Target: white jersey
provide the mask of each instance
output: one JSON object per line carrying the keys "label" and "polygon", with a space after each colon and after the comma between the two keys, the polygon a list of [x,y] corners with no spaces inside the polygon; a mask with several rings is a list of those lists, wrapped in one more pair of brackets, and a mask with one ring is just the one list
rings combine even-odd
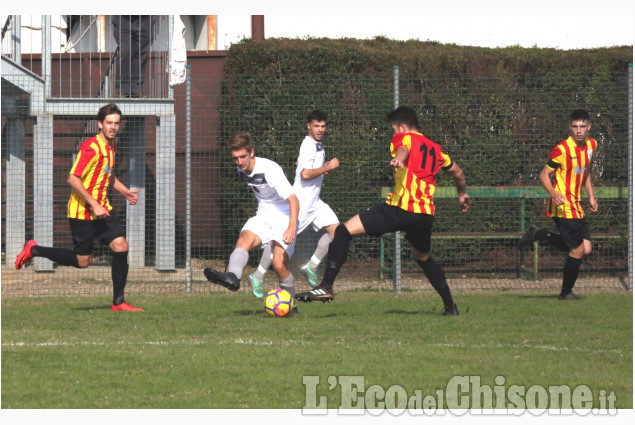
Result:
{"label": "white jersey", "polygon": [[237,168],[239,175],[253,191],[258,201],[258,212],[263,211],[271,211],[273,210],[283,212],[289,215],[289,204],[286,200],[294,193],[293,188],[287,179],[281,167],[275,162],[265,158],[255,157],[255,164],[252,173],[248,175],[243,171]]}
{"label": "white jersey", "polygon": [[325,152],[323,148],[322,142],[317,142],[307,135],[301,145],[298,157],[293,189],[299,200],[301,214],[314,210],[319,202],[322,183],[324,176],[323,174],[317,177],[308,180],[302,179],[301,174],[304,169],[314,169],[322,167],[325,161]]}

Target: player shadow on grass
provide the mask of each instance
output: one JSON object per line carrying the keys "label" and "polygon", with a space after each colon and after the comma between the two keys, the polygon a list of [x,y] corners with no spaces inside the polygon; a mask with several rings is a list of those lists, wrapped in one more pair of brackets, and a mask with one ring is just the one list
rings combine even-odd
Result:
{"label": "player shadow on grass", "polygon": [[[273,317],[266,314],[264,309],[255,309],[251,310],[238,310],[234,313],[241,316],[246,316],[263,315],[267,317]],[[330,313],[322,315],[318,314],[317,315],[313,313],[309,315],[313,318],[329,318],[336,317],[339,315],[335,313]],[[309,316],[308,312],[306,316]]]}
{"label": "player shadow on grass", "polygon": [[[520,294],[516,297],[523,299],[551,299],[557,301],[559,301],[557,295],[549,294]],[[578,296],[579,300],[581,300],[585,297],[582,297]]]}
{"label": "player shadow on grass", "polygon": [[441,312],[441,311],[433,309],[427,310],[417,310],[409,311],[398,309],[397,309],[386,310],[385,314],[389,314],[412,315],[421,315],[438,316]]}
{"label": "player shadow on grass", "polygon": [[112,305],[106,304],[102,305],[90,306],[77,307],[74,307],[73,310],[78,311],[83,311],[102,310],[110,310]]}
{"label": "player shadow on grass", "polygon": [[238,310],[234,312],[236,314],[242,316],[262,315],[266,315],[266,313],[264,309],[253,309],[251,310]]}

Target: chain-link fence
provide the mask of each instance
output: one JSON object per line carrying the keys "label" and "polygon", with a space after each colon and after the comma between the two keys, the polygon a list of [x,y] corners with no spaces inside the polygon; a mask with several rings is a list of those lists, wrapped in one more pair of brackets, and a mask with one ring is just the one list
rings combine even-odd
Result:
{"label": "chain-link fence", "polygon": [[[396,81],[388,68],[385,75],[372,77],[355,75],[320,77],[227,79],[222,108],[224,140],[234,131],[248,130],[257,136],[257,154],[279,161],[292,178],[298,146],[306,132],[304,113],[312,108],[322,109],[330,115],[325,145],[327,158],[338,157],[342,166],[324,179],[323,198],[343,221],[384,198],[393,181],[388,145],[393,131],[383,119],[396,103],[413,106],[419,113],[422,132],[440,145],[464,170],[474,205],[467,215],[459,211],[451,177],[441,174],[435,198],[437,208],[433,241],[433,253],[450,276],[539,279],[560,276],[564,255],[551,247],[536,243],[528,249],[520,249],[518,239],[532,222],[556,229],[545,213],[548,196],[537,178],[555,144],[568,137],[569,112],[581,106],[593,114],[593,136],[600,143],[592,172],[596,195],[602,207],[600,212],[589,215],[594,238],[594,252],[585,263],[580,276],[628,281],[629,211],[628,207],[629,141],[629,69],[612,77],[619,83],[611,87],[562,75],[519,75],[510,82],[482,76],[429,75],[425,81],[400,74]],[[411,278],[420,277],[420,269],[410,258],[409,247],[390,234],[379,240],[367,236],[354,240],[344,274],[355,280],[381,277],[394,278],[396,268]],[[223,208],[222,220],[229,228],[227,246],[239,231],[245,218],[254,207],[252,197],[233,175],[230,168],[221,173]],[[309,231],[308,242],[295,254],[299,263],[311,255],[316,239]],[[304,87],[300,94],[290,88]],[[297,100],[309,98],[310,105]]]}
{"label": "chain-link fence", "polygon": [[[473,203],[470,213],[460,213],[451,177],[440,175],[435,202],[437,206],[432,251],[451,279],[469,283],[471,279],[506,279],[505,287],[541,286],[541,279],[560,277],[564,254],[538,243],[524,250],[519,247],[519,236],[533,221],[554,228],[545,214],[547,196],[537,177],[554,145],[568,136],[568,114],[579,106],[589,110],[593,116],[591,134],[599,143],[592,173],[600,210],[589,216],[595,250],[581,268],[581,278],[629,285],[631,230],[629,174],[632,170],[629,112],[632,68],[611,76],[614,85],[603,86],[562,75],[520,75],[506,81],[480,76],[430,75],[426,80],[395,74],[393,67],[376,76],[337,75],[278,78],[210,78],[205,56],[194,61],[186,83],[150,96],[151,83],[165,78],[165,67],[148,70],[139,97],[86,96],[80,99],[40,93],[45,76],[20,74],[21,70],[7,74],[3,57],[2,102],[2,288],[3,295],[110,294],[110,249],[96,244],[94,265],[84,270],[58,266],[40,257],[18,272],[13,264],[25,241],[33,238],[43,246],[72,247],[73,243],[65,212],[71,188],[65,183],[80,143],[98,133],[95,117],[100,106],[112,100],[122,108],[124,118],[117,145],[115,175],[128,187],[141,189],[138,205],[131,206],[111,187],[109,199],[124,225],[130,248],[128,293],[197,292],[216,290],[203,278],[203,267],[224,268],[243,224],[255,213],[256,199],[238,177],[224,142],[236,131],[250,131],[256,140],[256,155],[279,162],[292,184],[299,146],[307,131],[305,116],[312,109],[322,109],[329,117],[324,143],[327,160],[337,156],[341,166],[325,177],[321,195],[342,221],[381,201],[393,181],[389,150],[392,131],[383,118],[398,103],[418,110],[422,132],[440,145],[464,170]],[[395,272],[395,234],[379,239],[365,236],[355,239],[339,280],[353,287],[377,286],[391,288]],[[407,242],[400,244],[402,288],[430,288],[417,266],[411,259]],[[304,286],[298,267],[309,259],[320,235],[309,228],[299,236],[291,270]],[[58,76],[62,87],[75,85],[71,74]],[[249,267],[256,267],[262,250],[251,252]],[[267,287],[278,284],[271,271],[264,282]]]}

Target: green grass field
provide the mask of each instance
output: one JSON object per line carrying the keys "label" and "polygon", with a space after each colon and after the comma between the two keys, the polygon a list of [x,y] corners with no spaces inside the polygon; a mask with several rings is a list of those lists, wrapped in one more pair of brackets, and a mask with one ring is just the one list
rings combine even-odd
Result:
{"label": "green grass field", "polygon": [[617,408],[632,408],[633,360],[633,293],[584,294],[580,301],[560,302],[551,294],[517,293],[454,294],[462,316],[440,317],[441,304],[436,294],[416,292],[347,291],[338,293],[332,304],[300,304],[301,314],[288,318],[267,317],[262,302],[245,293],[217,293],[205,295],[129,296],[131,303],[146,308],[144,313],[111,313],[108,298],[77,297],[61,298],[6,298],[2,300],[2,409],[77,408],[184,408],[188,409],[233,408],[303,408],[308,397],[302,376],[320,376],[316,396],[327,396],[328,409],[338,409],[342,402],[341,390],[329,388],[329,376],[362,376],[367,387],[401,385],[409,394],[420,389],[425,396],[445,387],[453,376],[480,375],[482,384],[494,385],[496,376],[505,376],[505,386],[587,385],[593,392],[596,407],[599,391],[615,392]]}

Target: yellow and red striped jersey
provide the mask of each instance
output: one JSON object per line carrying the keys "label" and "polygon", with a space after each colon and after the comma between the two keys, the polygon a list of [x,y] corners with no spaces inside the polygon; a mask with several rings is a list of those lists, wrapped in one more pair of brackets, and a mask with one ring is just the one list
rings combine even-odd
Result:
{"label": "yellow and red striped jersey", "polygon": [[570,218],[584,218],[584,211],[580,203],[581,197],[581,190],[584,185],[589,172],[592,157],[593,153],[597,146],[597,142],[593,138],[588,138],[582,147],[579,147],[571,137],[570,137],[555,146],[551,153],[549,162],[546,164],[550,169],[554,170],[555,180],[553,184],[556,192],[565,196],[566,200],[564,204],[557,207],[550,197],[548,204],[547,211],[547,216],[551,217]]}
{"label": "yellow and red striped jersey", "polygon": [[[80,148],[75,162],[69,174],[71,174],[81,178],[83,185],[90,194],[105,208],[109,211],[113,210],[107,198],[108,189],[111,183],[112,173],[115,163],[115,148],[110,146],[98,135],[84,141]],[[84,201],[79,194],[72,190],[67,209],[67,217],[84,220],[95,220],[96,218],[89,204]]]}
{"label": "yellow and red striped jersey", "polygon": [[441,168],[448,169],[452,167],[453,163],[449,156],[443,152],[439,144],[434,142],[417,132],[395,134],[392,139],[390,147],[392,157],[395,157],[398,148],[405,145],[410,151],[406,164],[403,169],[396,167],[394,172],[395,178],[395,184],[394,191],[387,196],[386,203],[399,207],[407,211],[434,215],[434,206],[433,199],[437,175]]}

